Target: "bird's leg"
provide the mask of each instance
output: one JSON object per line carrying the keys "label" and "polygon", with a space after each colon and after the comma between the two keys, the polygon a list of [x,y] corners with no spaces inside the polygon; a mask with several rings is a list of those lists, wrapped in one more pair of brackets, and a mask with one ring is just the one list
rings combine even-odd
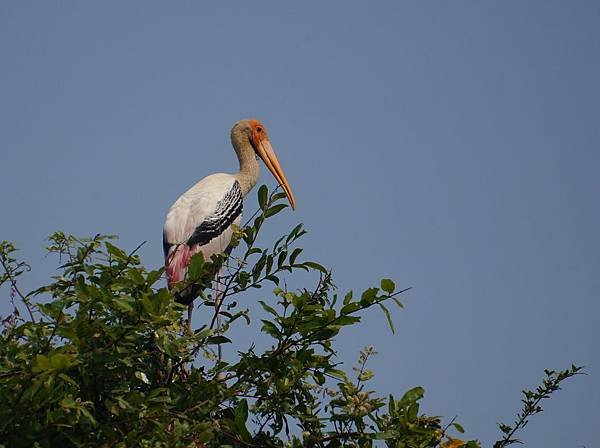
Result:
{"label": "bird's leg", "polygon": [[188,315],[187,321],[188,333],[191,334],[192,334],[192,322],[193,304],[193,300],[188,306],[188,312],[187,317]]}
{"label": "bird's leg", "polygon": [[[187,316],[187,331],[188,335],[192,335],[192,315],[194,306],[193,301],[188,305]],[[180,373],[182,377],[183,378],[187,378],[188,374],[188,372],[186,364],[184,364],[186,363],[182,364]],[[189,368],[191,372],[193,362],[190,362]]]}
{"label": "bird's leg", "polygon": [[[217,313],[216,318],[216,327],[218,333],[221,328],[221,321],[220,310],[222,299],[220,292],[220,284],[222,268],[220,266],[217,276],[216,286],[215,299],[215,312]],[[218,358],[220,362],[222,359],[222,349],[221,344],[218,344]]]}

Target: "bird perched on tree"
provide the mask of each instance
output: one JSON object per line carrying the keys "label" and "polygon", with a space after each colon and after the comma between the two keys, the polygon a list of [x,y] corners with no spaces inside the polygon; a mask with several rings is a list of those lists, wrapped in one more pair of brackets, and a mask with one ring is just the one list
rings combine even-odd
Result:
{"label": "bird perched on tree", "polygon": [[[272,147],[265,127],[255,119],[237,121],[231,131],[231,141],[239,161],[239,171],[234,174],[217,173],[205,177],[180,196],[168,211],[163,231],[163,243],[166,271],[169,288],[180,282],[185,280],[190,259],[195,253],[202,252],[206,261],[214,254],[227,252],[233,233],[232,225],[240,225],[243,205],[243,198],[257,183],[260,172],[258,158],[260,157],[285,192],[292,208],[296,208],[294,196]],[[191,285],[178,292],[177,300],[185,304],[191,304],[198,294],[198,288]]]}

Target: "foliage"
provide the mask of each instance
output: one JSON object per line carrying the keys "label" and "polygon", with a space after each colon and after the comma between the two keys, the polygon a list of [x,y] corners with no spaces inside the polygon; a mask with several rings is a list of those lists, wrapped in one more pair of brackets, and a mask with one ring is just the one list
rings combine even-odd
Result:
{"label": "foliage", "polygon": [[537,386],[535,390],[523,390],[522,409],[512,426],[500,422],[499,427],[503,435],[502,439],[497,441],[492,448],[503,448],[512,444],[521,443],[519,439],[514,438],[516,432],[525,427],[528,423],[530,417],[543,411],[541,404],[542,400],[549,398],[551,394],[561,389],[560,385],[565,380],[576,375],[581,374],[582,367],[573,365],[568,369],[560,371],[545,370],[546,377],[543,381],[541,385]]}
{"label": "foliage", "polygon": [[[256,248],[257,237],[264,222],[285,208],[282,192],[269,193],[264,185],[258,191],[260,209],[252,218],[252,223],[235,230],[233,244],[244,246],[241,257],[221,255],[205,261],[200,254],[191,259],[188,280],[178,288],[201,285],[200,303],[210,309],[208,322],[195,329],[184,319],[185,307],[175,302],[172,293],[158,284],[164,271],[143,268],[137,250],[127,253],[115,245],[110,235],[81,239],[58,232],[50,236],[49,252],[58,256],[61,264],[53,282],[24,295],[19,289],[17,280],[29,267],[15,259],[15,247],[7,242],[0,243],[0,258],[4,269],[0,284],[8,284],[15,311],[3,320],[0,341],[0,439],[7,447],[41,446],[180,447],[368,447],[383,443],[389,447],[478,447],[477,441],[464,442],[447,434],[450,428],[462,434],[462,426],[453,420],[444,427],[440,417],[422,415],[419,405],[425,390],[416,386],[399,397],[382,398],[366,387],[373,374],[365,365],[375,351],[371,346],[362,350],[354,376],[345,373],[336,359],[335,338],[341,330],[358,324],[364,311],[380,308],[394,331],[389,303],[402,307],[399,297],[406,289],[399,291],[389,278],[355,296],[351,291],[342,297],[336,293],[329,270],[314,261],[301,261],[302,249],[296,245],[305,232],[300,224],[269,248]],[[239,304],[244,292],[270,285],[274,288],[261,303],[261,331],[271,339],[270,347],[259,352],[254,346],[229,360],[217,357],[215,347],[229,342],[228,333],[235,320],[255,318]],[[514,427],[503,427],[507,439],[498,448],[513,442],[513,435],[539,407],[539,401],[557,388],[573,371],[554,374],[544,388],[526,397],[533,400]],[[288,291],[281,275],[301,270],[313,275],[315,287]],[[213,275],[220,266],[224,271],[217,286]],[[25,319],[16,302],[18,298],[27,311]],[[223,300],[214,300],[217,287]]]}

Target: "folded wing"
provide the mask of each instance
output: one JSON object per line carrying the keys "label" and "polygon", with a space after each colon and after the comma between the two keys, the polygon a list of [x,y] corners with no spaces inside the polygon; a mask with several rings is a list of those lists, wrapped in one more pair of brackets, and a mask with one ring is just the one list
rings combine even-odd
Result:
{"label": "folded wing", "polygon": [[[173,205],[168,212],[163,231],[163,245],[167,278],[169,287],[177,283],[185,280],[190,259],[195,254],[201,251],[205,259],[209,259],[214,254],[225,252],[230,244],[232,233],[232,224],[239,225],[241,220],[243,197],[240,185],[233,175],[225,174],[214,174],[203,179],[182,195]],[[195,297],[197,293],[192,286],[183,290],[177,299],[184,303],[190,303]]]}

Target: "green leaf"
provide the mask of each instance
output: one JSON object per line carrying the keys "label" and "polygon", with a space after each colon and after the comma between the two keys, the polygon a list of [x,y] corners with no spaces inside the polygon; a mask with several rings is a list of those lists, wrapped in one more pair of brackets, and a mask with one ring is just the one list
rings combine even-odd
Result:
{"label": "green leaf", "polygon": [[392,299],[401,310],[402,308],[403,310],[404,306],[396,297],[392,297]]}
{"label": "green leaf", "polygon": [[252,249],[248,250],[246,254],[249,256],[253,254],[260,253],[262,253],[262,250],[260,248],[254,247]]}
{"label": "green leaf", "polygon": [[194,337],[196,340],[200,340],[204,338],[213,334],[213,330],[209,328],[202,328],[202,327],[194,331]]}
{"label": "green leaf", "polygon": [[279,192],[274,194],[273,194],[271,198],[271,203],[274,203],[278,201],[287,197],[286,193],[284,192]]}
{"label": "green leaf", "polygon": [[343,300],[343,304],[344,306],[351,302],[351,301],[353,297],[353,291],[349,291],[345,296]]}
{"label": "green leaf", "polygon": [[266,264],[265,274],[268,275],[271,273],[272,268],[274,259],[273,255],[269,254],[267,257]]}
{"label": "green leaf", "polygon": [[164,271],[164,267],[160,269],[151,271],[147,274],[146,282],[147,281],[148,286],[152,286],[162,275]]}
{"label": "green leaf", "polygon": [[464,433],[464,429],[462,425],[456,422],[455,421],[452,425],[460,434]]}
{"label": "green leaf", "polygon": [[376,440],[383,440],[392,439],[397,436],[395,434],[393,431],[386,431],[384,432],[376,432],[373,437]]}
{"label": "green leaf", "polygon": [[361,321],[361,319],[359,316],[355,316],[345,315],[342,314],[342,316],[338,317],[334,323],[338,326],[344,326],[351,325],[353,324]]}
{"label": "green leaf", "polygon": [[327,371],[328,374],[343,381],[345,381],[347,380],[347,376],[345,372],[341,370],[337,369],[331,369]]}
{"label": "green leaf", "polygon": [[302,251],[304,249],[300,248],[296,248],[292,253],[289,258],[289,264],[292,265],[294,264],[296,259]]}
{"label": "green leaf", "polygon": [[265,279],[270,281],[277,285],[279,285],[279,278],[277,276],[273,275],[269,275],[265,277]]}
{"label": "green leaf", "polygon": [[480,444],[475,440],[469,440],[464,446],[464,448],[481,448]]}
{"label": "green leaf", "polygon": [[415,402],[423,398],[424,394],[424,390],[422,387],[418,386],[411,389],[404,394],[400,401],[401,405],[401,406],[405,406],[413,402]]}
{"label": "green leaf", "polygon": [[86,408],[81,406],[82,407],[78,407],[78,409],[85,418],[87,418],[92,425],[96,425],[96,421],[94,417],[92,415]]}
{"label": "green leaf", "polygon": [[271,207],[264,212],[264,217],[267,218],[271,217],[278,213],[289,205],[285,204],[278,204]]}
{"label": "green leaf", "polygon": [[307,262],[303,262],[302,265],[312,269],[317,270],[325,274],[327,274],[327,269],[318,263],[311,261],[305,261]]}
{"label": "green leaf", "polygon": [[251,436],[249,432],[246,427],[246,423],[248,416],[248,404],[246,399],[241,399],[237,407],[234,412],[234,420],[236,428],[240,436],[243,441],[251,441]]}
{"label": "green leaf", "polygon": [[105,246],[108,253],[114,257],[114,258],[122,261],[126,261],[128,258],[127,254],[121,249],[114,245],[109,242],[105,242]]}
{"label": "green leaf", "polygon": [[72,385],[72,386],[79,387],[79,385],[77,382],[67,375],[63,373],[59,373],[58,376],[66,382]]}
{"label": "green leaf", "polygon": [[392,395],[390,393],[389,397],[388,406],[388,412],[390,416],[394,416],[395,412],[396,412],[395,401]]}
{"label": "green leaf", "polygon": [[285,261],[286,258],[288,253],[287,250],[282,250],[279,255],[278,257],[277,264],[278,269],[281,269],[282,266]]}
{"label": "green leaf", "polygon": [[127,271],[127,276],[137,285],[143,285],[145,284],[145,280],[140,271],[138,268],[133,268]]}
{"label": "green leaf", "polygon": [[67,396],[60,401],[60,405],[62,408],[66,408],[70,409],[78,407],[77,406],[76,402],[69,396]]}
{"label": "green leaf", "polygon": [[364,291],[361,296],[361,305],[369,305],[375,300],[377,296],[378,288],[376,288],[372,287]]}
{"label": "green leaf", "polygon": [[196,280],[200,277],[205,263],[204,256],[202,252],[198,252],[191,257],[188,267],[188,276],[190,280]]}
{"label": "green leaf", "polygon": [[257,282],[262,272],[265,267],[267,259],[267,255],[264,252],[256,263],[253,268],[252,274],[253,282]]}
{"label": "green leaf", "polygon": [[79,360],[73,355],[67,354],[56,353],[50,356],[40,355],[41,354],[36,355],[34,366],[32,369],[33,373],[40,373],[66,369],[79,364]]}
{"label": "green leaf", "polygon": [[416,402],[410,404],[409,409],[408,407],[407,417],[410,422],[414,422],[417,418],[419,409],[419,404]]}
{"label": "green leaf", "polygon": [[231,343],[230,339],[222,335],[214,335],[216,336],[211,336],[206,339],[206,343],[210,345],[220,344],[227,343]]}
{"label": "green leaf", "polygon": [[299,223],[288,235],[286,238],[286,244],[290,243],[290,242],[295,240],[300,236],[302,235],[301,231],[303,226],[303,223]]}
{"label": "green leaf", "polygon": [[[286,238],[286,235],[284,235],[278,239],[274,245],[272,251],[274,253],[276,252],[279,246],[283,240],[285,238]],[[286,240],[286,244],[288,243],[287,238]],[[289,236],[288,237],[289,239]]]}
{"label": "green leaf", "polygon": [[121,296],[117,298],[116,298],[113,303],[114,303],[116,307],[122,311],[129,314],[134,314],[135,310],[133,306],[135,303],[135,299],[129,296]]}
{"label": "green leaf", "polygon": [[261,210],[265,210],[265,209],[267,205],[268,193],[268,189],[267,185],[262,184],[258,191],[258,200],[259,206]]}
{"label": "green leaf", "polygon": [[394,325],[392,320],[391,315],[389,311],[385,305],[381,303],[379,303],[379,306],[382,310],[388,322],[388,324],[393,334],[395,334],[395,330]]}
{"label": "green leaf", "polygon": [[138,377],[138,379],[146,384],[150,384],[150,382],[147,377],[145,373],[140,371],[136,371],[134,374],[137,379]]}
{"label": "green leaf", "polygon": [[362,382],[365,382],[373,378],[374,374],[371,370],[365,369],[358,375],[358,379]]}
{"label": "green leaf", "polygon": [[359,303],[355,302],[351,302],[346,305],[344,305],[340,311],[340,315],[345,315],[350,314],[355,312],[361,308]]}
{"label": "green leaf", "polygon": [[266,320],[260,320],[263,324],[261,331],[265,332],[266,333],[275,338],[279,338],[281,336],[281,332],[280,331],[274,323]]}
{"label": "green leaf", "polygon": [[252,231],[255,238],[259,231],[263,223],[265,218],[263,215],[260,215],[256,217],[254,221],[254,225]]}
{"label": "green leaf", "polygon": [[271,307],[261,300],[259,300],[259,302],[263,309],[269,313],[275,316],[278,316],[277,312]]}
{"label": "green leaf", "polygon": [[385,278],[381,280],[381,289],[389,294],[393,293],[395,289],[395,283],[390,279],[385,279]]}
{"label": "green leaf", "polygon": [[47,316],[52,318],[54,320],[59,320],[63,313],[64,304],[59,301],[55,301],[47,304],[42,303],[38,304],[38,308],[40,312]]}

